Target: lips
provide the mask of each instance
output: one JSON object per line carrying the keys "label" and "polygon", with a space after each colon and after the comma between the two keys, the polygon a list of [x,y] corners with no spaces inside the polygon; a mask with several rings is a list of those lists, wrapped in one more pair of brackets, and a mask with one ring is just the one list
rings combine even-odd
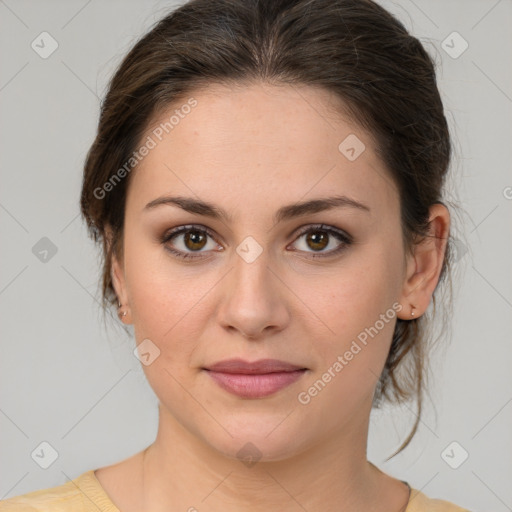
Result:
{"label": "lips", "polygon": [[273,394],[297,381],[308,370],[303,367],[275,359],[265,359],[253,362],[249,362],[239,359],[232,359],[219,362],[202,369],[223,389],[242,398],[262,398]]}
{"label": "lips", "polygon": [[205,369],[217,372],[236,374],[263,374],[283,372],[289,372],[306,369],[306,368],[282,361],[274,359],[264,359],[252,362],[248,362],[241,359],[231,359],[229,360],[221,361],[210,366]]}

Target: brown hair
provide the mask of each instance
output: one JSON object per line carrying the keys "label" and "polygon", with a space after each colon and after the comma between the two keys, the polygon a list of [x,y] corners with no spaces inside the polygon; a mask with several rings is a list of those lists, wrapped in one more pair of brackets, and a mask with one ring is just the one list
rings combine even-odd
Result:
{"label": "brown hair", "polygon": [[[399,188],[404,249],[411,250],[416,240],[428,235],[429,206],[440,202],[451,153],[451,142],[436,79],[434,62],[418,39],[410,35],[401,22],[371,0],[191,0],[167,15],[136,43],[123,60],[112,79],[102,105],[97,135],[86,157],[81,198],[81,211],[94,240],[103,244],[102,298],[104,307],[116,303],[110,274],[112,253],[121,256],[125,202],[131,174],[127,171],[105,194],[105,185],[129,160],[154,116],[201,88],[213,83],[239,85],[257,81],[278,84],[302,84],[327,89],[341,99],[348,115],[373,136],[380,156]],[[425,378],[425,352],[432,337],[427,331],[432,320],[427,313],[417,319],[397,321],[389,354],[374,396],[374,407],[383,399],[396,404],[416,397],[417,415],[413,429],[395,455],[406,447],[416,432],[420,420]],[[438,286],[449,270],[451,243],[449,239]],[[107,243],[106,226],[112,227],[112,244]]]}

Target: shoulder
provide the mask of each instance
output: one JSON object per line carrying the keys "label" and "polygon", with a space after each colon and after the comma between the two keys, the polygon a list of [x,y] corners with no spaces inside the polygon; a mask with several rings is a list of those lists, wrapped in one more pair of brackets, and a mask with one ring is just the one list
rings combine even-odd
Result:
{"label": "shoulder", "polygon": [[439,499],[431,498],[427,496],[419,490],[412,488],[410,498],[405,512],[471,512],[467,509],[459,506],[451,502]]}
{"label": "shoulder", "polygon": [[112,503],[100,485],[94,474],[94,470],[89,470],[78,477],[64,484],[50,488],[33,491],[22,495],[16,496],[0,501],[0,512],[93,512],[120,512]]}

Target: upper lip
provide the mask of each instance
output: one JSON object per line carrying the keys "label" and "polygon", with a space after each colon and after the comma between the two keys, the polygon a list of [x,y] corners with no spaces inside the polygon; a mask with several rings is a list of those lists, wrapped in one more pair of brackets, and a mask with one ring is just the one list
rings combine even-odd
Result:
{"label": "upper lip", "polygon": [[283,361],[275,359],[262,359],[251,362],[236,358],[238,359],[231,359],[218,362],[207,367],[204,369],[218,372],[236,374],[263,374],[281,372],[288,372],[306,369],[306,368]]}

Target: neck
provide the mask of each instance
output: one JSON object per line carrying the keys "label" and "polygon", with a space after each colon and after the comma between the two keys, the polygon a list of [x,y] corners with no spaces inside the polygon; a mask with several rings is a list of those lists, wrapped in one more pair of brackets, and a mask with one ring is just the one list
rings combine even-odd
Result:
{"label": "neck", "polygon": [[[255,512],[273,510],[312,510],[339,511],[342,503],[344,512],[378,509],[377,504],[383,505],[383,491],[396,501],[397,493],[396,481],[403,487],[398,503],[402,503],[406,498],[404,485],[381,472],[366,460],[366,447],[368,424],[345,426],[343,430],[328,437],[328,441],[323,441],[287,459],[270,461],[260,460],[253,464],[225,456],[187,430],[164,408],[160,406],[159,427],[156,441],[146,449],[142,458],[142,500],[144,510],[221,510],[225,512],[248,510]],[[394,498],[391,497],[391,479],[394,483]]]}

